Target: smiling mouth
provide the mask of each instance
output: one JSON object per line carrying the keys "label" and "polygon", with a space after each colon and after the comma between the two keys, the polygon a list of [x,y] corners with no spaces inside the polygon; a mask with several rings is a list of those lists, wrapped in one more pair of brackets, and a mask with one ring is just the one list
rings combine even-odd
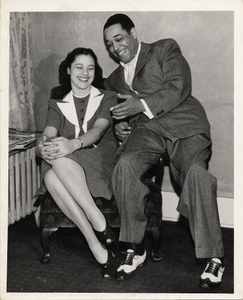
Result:
{"label": "smiling mouth", "polygon": [[86,82],[90,79],[88,78],[78,78],[78,80],[85,83]]}
{"label": "smiling mouth", "polygon": [[122,49],[124,50],[121,50],[115,53],[119,56],[121,56],[125,53],[126,49]]}

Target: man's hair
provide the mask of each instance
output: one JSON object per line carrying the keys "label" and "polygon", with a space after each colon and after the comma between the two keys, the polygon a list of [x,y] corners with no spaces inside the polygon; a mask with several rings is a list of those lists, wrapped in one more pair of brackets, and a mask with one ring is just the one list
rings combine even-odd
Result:
{"label": "man's hair", "polygon": [[135,27],[134,23],[133,22],[127,15],[123,14],[116,14],[112,16],[106,21],[106,22],[104,26],[103,31],[111,26],[116,24],[120,24],[122,28],[128,32],[130,35],[130,32],[131,28]]}

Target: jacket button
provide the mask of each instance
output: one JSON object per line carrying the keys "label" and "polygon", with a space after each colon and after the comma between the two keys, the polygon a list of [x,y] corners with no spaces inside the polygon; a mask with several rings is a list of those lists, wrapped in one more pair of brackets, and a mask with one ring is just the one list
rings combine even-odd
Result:
{"label": "jacket button", "polygon": [[158,115],[162,115],[160,114],[164,113],[164,110],[161,110],[161,111],[156,114]]}

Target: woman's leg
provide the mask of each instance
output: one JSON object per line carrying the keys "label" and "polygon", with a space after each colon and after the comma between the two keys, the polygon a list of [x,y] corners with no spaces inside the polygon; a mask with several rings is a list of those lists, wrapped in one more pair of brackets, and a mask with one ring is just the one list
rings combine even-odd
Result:
{"label": "woman's leg", "polygon": [[105,218],[95,204],[93,199],[90,193],[88,188],[84,171],[79,164],[72,160],[64,157],[53,161],[53,167],[52,165],[53,170],[60,181],[72,197],[82,209],[85,213],[86,216],[91,223],[94,229],[98,231],[103,231],[106,227],[106,222]]}
{"label": "woman's leg", "polygon": [[[108,257],[108,253],[106,249],[99,241],[96,236],[91,225],[87,219],[83,211],[70,194],[56,175],[52,168],[47,173],[45,177],[45,183],[48,190],[59,207],[68,218],[72,220],[81,231],[86,239],[89,246],[94,256],[99,263],[103,264],[107,262]],[[75,185],[75,183],[72,184]]]}

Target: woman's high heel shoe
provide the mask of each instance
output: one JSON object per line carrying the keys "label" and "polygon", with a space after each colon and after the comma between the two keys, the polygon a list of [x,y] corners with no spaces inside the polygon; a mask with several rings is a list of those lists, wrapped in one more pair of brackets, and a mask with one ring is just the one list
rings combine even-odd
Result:
{"label": "woman's high heel shoe", "polygon": [[112,278],[115,274],[117,270],[117,266],[116,266],[114,258],[109,248],[108,250],[107,248],[108,254],[107,262],[104,264],[99,264],[102,270],[102,275],[103,277],[108,279]]}
{"label": "woman's high heel shoe", "polygon": [[94,230],[95,233],[100,242],[104,245],[107,246],[109,245],[116,240],[116,236],[114,232],[110,227],[106,221],[106,226],[105,230],[100,232],[101,231],[98,231]]}

